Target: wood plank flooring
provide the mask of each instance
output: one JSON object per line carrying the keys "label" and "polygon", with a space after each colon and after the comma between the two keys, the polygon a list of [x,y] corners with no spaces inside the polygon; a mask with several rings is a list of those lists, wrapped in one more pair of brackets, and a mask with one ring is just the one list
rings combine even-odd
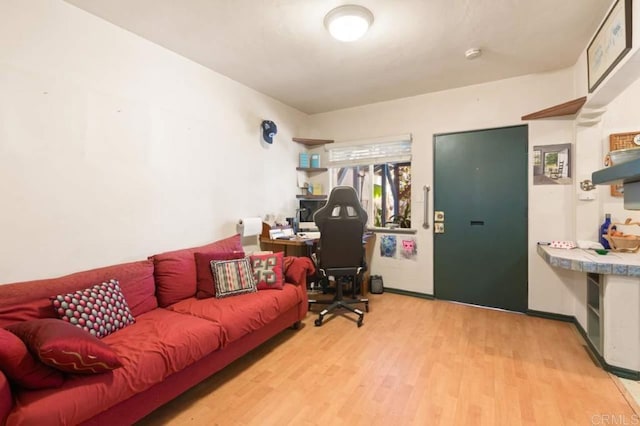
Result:
{"label": "wood plank flooring", "polygon": [[[358,329],[353,321],[341,316],[326,320],[322,327],[313,326],[314,316],[310,313],[299,331],[287,330],[142,420],[139,425],[421,425],[555,425],[630,424],[639,418],[609,375],[593,363],[578,332],[572,324],[511,313],[386,293],[371,296],[371,311],[365,315],[364,326]],[[615,419],[619,423],[602,423],[607,419]]]}

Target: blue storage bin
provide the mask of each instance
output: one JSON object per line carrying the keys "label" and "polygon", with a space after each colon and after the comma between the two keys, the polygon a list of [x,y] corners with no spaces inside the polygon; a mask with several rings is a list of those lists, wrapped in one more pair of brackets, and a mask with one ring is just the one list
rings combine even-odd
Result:
{"label": "blue storage bin", "polygon": [[311,157],[311,168],[319,168],[320,166],[320,155],[318,154],[312,154]]}
{"label": "blue storage bin", "polygon": [[299,160],[300,164],[299,167],[304,168],[309,168],[310,166],[308,153],[300,153],[299,156]]}

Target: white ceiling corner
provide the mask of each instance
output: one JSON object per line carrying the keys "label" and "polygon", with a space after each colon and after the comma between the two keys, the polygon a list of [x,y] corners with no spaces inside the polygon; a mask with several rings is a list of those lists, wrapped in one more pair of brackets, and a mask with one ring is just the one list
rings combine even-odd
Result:
{"label": "white ceiling corner", "polygon": [[[352,2],[369,8],[374,13],[374,22],[368,33],[359,41],[351,43],[338,42],[330,37],[323,24],[324,14],[344,2],[329,0],[65,0],[76,6],[306,113],[317,113],[528,74],[555,70],[573,65],[586,46],[612,2],[608,0],[361,0]],[[482,56],[471,61],[465,59],[464,52],[471,47],[482,48]]]}

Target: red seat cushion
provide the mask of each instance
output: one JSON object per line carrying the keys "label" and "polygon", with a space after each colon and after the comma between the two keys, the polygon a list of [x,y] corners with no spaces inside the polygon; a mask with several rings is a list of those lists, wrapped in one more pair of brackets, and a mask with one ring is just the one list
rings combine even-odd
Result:
{"label": "red seat cushion", "polygon": [[[89,375],[71,375],[60,388],[26,392],[17,391],[15,395],[16,404],[13,412],[9,416],[7,424],[79,424],[94,416],[96,412],[96,406],[106,409],[150,387],[221,347],[221,330],[219,325],[213,322],[187,315],[180,314],[163,309],[156,309],[136,317],[136,323],[106,337],[101,340],[112,348],[122,363],[124,367],[101,374]],[[117,418],[112,423],[117,424]]]}
{"label": "red seat cushion", "polygon": [[285,284],[282,291],[264,291],[249,293],[221,299],[212,298],[199,300],[195,298],[186,299],[171,306],[167,309],[186,314],[190,314],[213,321],[221,325],[224,330],[225,342],[232,342],[251,332],[259,329],[274,319],[281,313],[302,302],[299,294],[294,285]]}

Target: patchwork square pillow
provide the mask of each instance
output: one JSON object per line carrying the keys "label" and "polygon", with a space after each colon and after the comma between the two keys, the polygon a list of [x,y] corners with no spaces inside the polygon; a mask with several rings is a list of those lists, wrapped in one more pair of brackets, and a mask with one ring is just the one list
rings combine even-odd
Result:
{"label": "patchwork square pillow", "polygon": [[135,322],[134,318],[122,293],[117,280],[110,280],[86,289],[63,295],[58,295],[52,298],[53,307],[60,318],[82,329],[99,338],[106,336]]}
{"label": "patchwork square pillow", "polygon": [[257,291],[250,264],[247,258],[224,261],[211,261],[211,268],[214,276],[215,286],[215,298],[221,298],[240,294],[256,292]]}
{"label": "patchwork square pillow", "polygon": [[75,326],[59,319],[47,318],[27,321],[11,325],[7,329],[19,337],[28,348],[31,353],[35,355],[45,364],[64,372],[86,374],[100,373],[112,370],[122,366],[116,354],[109,346],[90,334]]}
{"label": "patchwork square pillow", "polygon": [[284,285],[283,272],[283,255],[282,251],[277,253],[269,254],[251,255],[250,260],[254,278],[258,290],[271,289],[282,289]]}
{"label": "patchwork square pillow", "polygon": [[208,251],[206,252],[196,252],[194,255],[196,264],[197,282],[197,287],[196,298],[201,299],[207,298],[215,296],[215,286],[213,273],[211,267],[211,261],[216,260],[216,261],[225,260],[241,259],[245,257],[244,251]]}
{"label": "patchwork square pillow", "polygon": [[15,384],[24,388],[31,389],[39,389],[60,387],[64,382],[64,377],[60,372],[42,363],[33,357],[29,352],[24,342],[17,336],[8,330],[0,328],[0,370]]}

